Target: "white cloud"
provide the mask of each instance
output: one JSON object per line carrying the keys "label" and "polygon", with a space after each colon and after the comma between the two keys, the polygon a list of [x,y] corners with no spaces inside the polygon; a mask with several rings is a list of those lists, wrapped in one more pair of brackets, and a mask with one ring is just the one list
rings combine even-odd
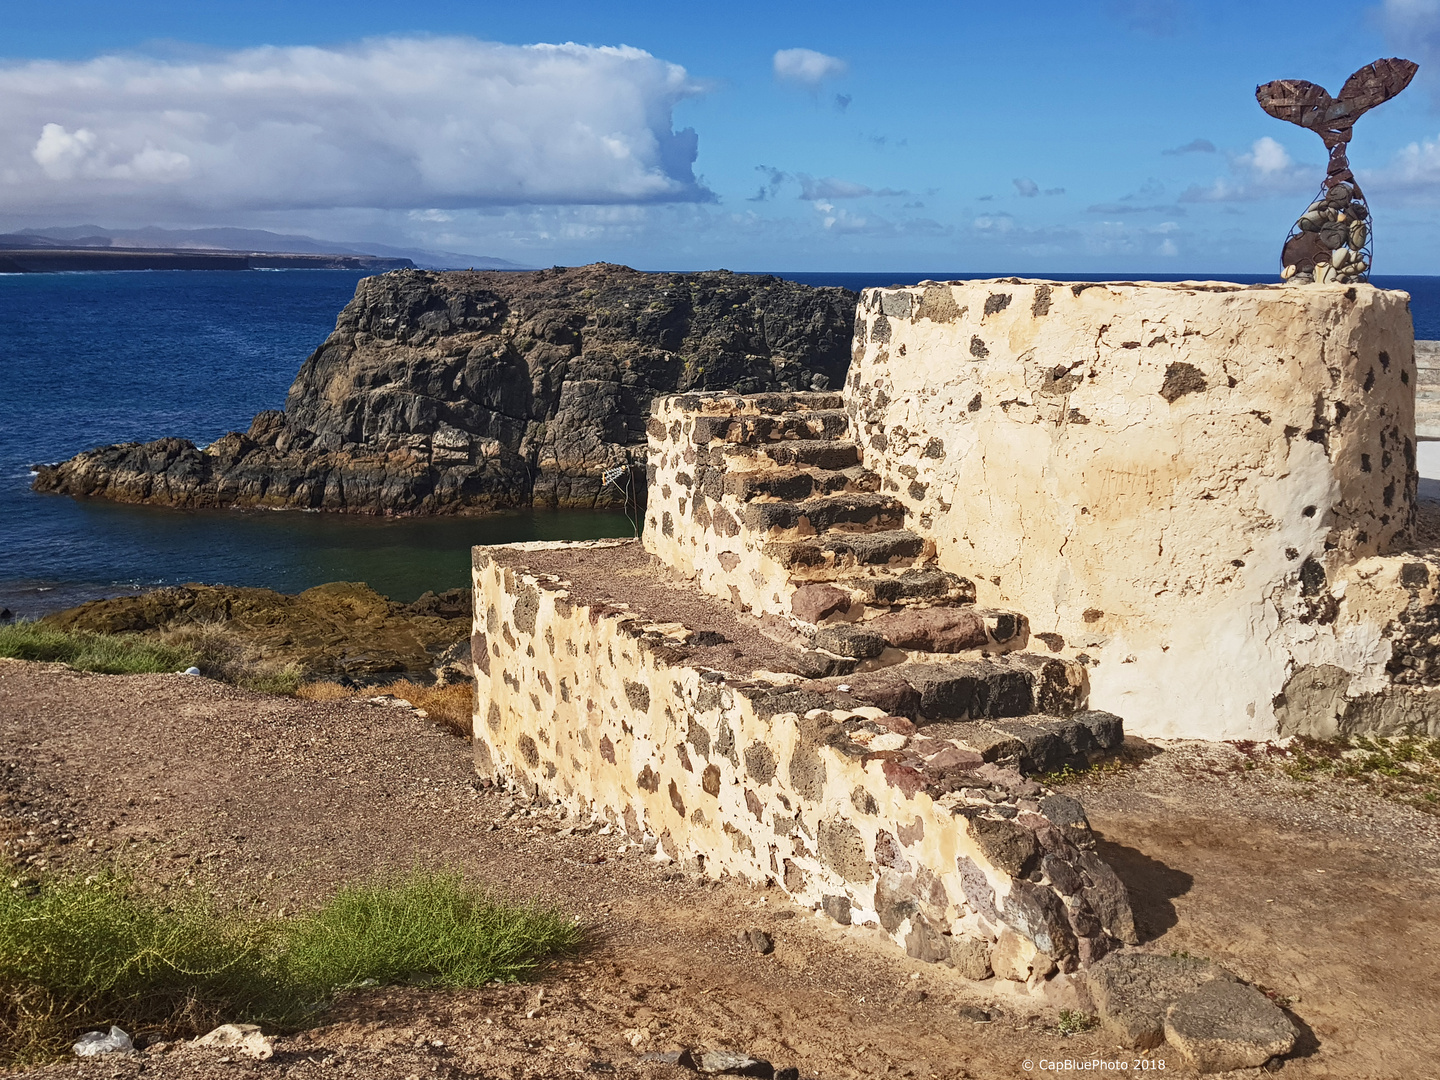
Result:
{"label": "white cloud", "polygon": [[567,45],[507,46],[460,38],[381,38],[342,48],[258,48],[185,63],[116,55],[79,62],[36,61],[0,67],[0,200],[7,212],[192,218],[260,211],[354,207],[432,211],[461,207],[537,204],[618,204],[708,200],[712,196],[692,175],[697,139],[693,130],[672,130],[675,104],[701,91],[683,69],[635,48]]}
{"label": "white cloud", "polygon": [[777,51],[773,57],[773,69],[776,78],[797,83],[814,88],[827,79],[841,77],[848,72],[848,64],[839,58],[805,48],[791,48]]}
{"label": "white cloud", "polygon": [[907,196],[909,192],[889,188],[875,189],[863,184],[834,177],[817,178],[800,172],[795,177],[801,184],[801,199],[807,201],[859,198],[868,196],[891,197]]}
{"label": "white cloud", "polygon": [[1231,176],[1216,178],[1209,186],[1194,185],[1180,195],[1178,201],[1182,203],[1227,202],[1245,202],[1281,195],[1293,194],[1317,187],[1323,179],[1323,169],[1302,165],[1295,162],[1285,147],[1270,136],[1264,136],[1253,143],[1248,153],[1229,155]]}
{"label": "white cloud", "polygon": [[1294,164],[1285,148],[1271,137],[1265,136],[1254,142],[1250,155],[1243,155],[1237,160],[1240,165],[1251,169],[1262,177],[1267,177],[1287,170]]}
{"label": "white cloud", "polygon": [[1440,137],[1413,142],[1399,150],[1383,169],[1362,171],[1359,175],[1360,184],[1367,193],[1386,193],[1404,204],[1433,205],[1440,201]]}
{"label": "white cloud", "polygon": [[1039,186],[1033,179],[1025,178],[1017,178],[1012,181],[1019,195],[1023,197],[1029,198],[1038,196],[1040,192]]}

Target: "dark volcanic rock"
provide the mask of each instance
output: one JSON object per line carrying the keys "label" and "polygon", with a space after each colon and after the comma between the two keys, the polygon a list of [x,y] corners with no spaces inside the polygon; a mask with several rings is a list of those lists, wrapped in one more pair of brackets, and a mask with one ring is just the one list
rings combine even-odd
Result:
{"label": "dark volcanic rock", "polygon": [[382,514],[466,512],[529,504],[572,507],[621,503],[617,488],[601,489],[603,468],[634,465],[632,487],[643,490],[644,428],[655,393],[723,389],[746,393],[841,386],[848,366],[857,294],[838,288],[811,288],[772,277],[728,273],[652,274],[600,263],[589,267],[527,272],[396,272],[361,280],[328,339],[303,363],[282,411],[261,412],[246,433],[229,433],[204,450],[176,437],[95,449],[56,465],[38,466],[35,490],[184,507],[293,507]]}

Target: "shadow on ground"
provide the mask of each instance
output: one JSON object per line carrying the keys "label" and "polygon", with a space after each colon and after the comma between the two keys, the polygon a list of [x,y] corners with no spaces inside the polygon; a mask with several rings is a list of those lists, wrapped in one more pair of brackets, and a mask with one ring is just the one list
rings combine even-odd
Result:
{"label": "shadow on ground", "polygon": [[1195,882],[1192,876],[1151,857],[1136,849],[1097,837],[1097,852],[1115,871],[1125,885],[1129,894],[1137,931],[1142,943],[1152,941],[1177,924],[1178,916],[1172,900],[1187,893]]}

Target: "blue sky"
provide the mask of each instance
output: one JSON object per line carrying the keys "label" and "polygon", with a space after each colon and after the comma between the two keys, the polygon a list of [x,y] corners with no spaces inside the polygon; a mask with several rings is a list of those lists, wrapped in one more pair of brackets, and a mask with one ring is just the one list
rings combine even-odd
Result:
{"label": "blue sky", "polygon": [[1351,71],[1381,56],[1404,55],[1423,65],[1415,86],[1358,123],[1351,156],[1375,210],[1377,273],[1440,273],[1440,0],[1288,4],[1164,0],[900,5],[843,2],[773,4],[390,2],[53,2],[11,9],[0,70],[0,228],[93,223],[109,227],[236,225],[501,256],[534,266],[608,260],[649,268],[991,272],[1270,272],[1286,230],[1322,178],[1325,152],[1316,135],[1266,117],[1253,100],[1254,85],[1275,77],[1306,77],[1335,91]]}

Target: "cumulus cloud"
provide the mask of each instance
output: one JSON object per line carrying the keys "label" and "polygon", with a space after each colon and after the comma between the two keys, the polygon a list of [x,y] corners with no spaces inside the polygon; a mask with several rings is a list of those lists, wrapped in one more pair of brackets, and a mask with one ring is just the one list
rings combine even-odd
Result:
{"label": "cumulus cloud", "polygon": [[1016,178],[1012,181],[1020,197],[1030,198],[1037,197],[1040,193],[1040,189],[1037,183],[1033,179],[1025,178]]}
{"label": "cumulus cloud", "polygon": [[839,58],[805,48],[791,48],[777,51],[773,57],[773,69],[776,78],[815,88],[828,79],[841,77],[848,72],[848,64]]}
{"label": "cumulus cloud", "polygon": [[403,211],[513,205],[621,204],[708,200],[713,196],[692,174],[698,139],[693,129],[672,130],[673,108],[701,90],[683,69],[635,48],[567,45],[507,46],[468,38],[393,38],[375,39],[345,48],[257,48],[186,63],[119,55],[78,62],[37,61],[0,67],[0,200],[11,213],[158,214],[172,219],[249,211],[369,207]]}
{"label": "cumulus cloud", "polygon": [[1294,161],[1284,146],[1269,136],[1264,136],[1253,143],[1248,153],[1230,155],[1231,176],[1218,178],[1210,184],[1192,186],[1179,196],[1180,203],[1227,202],[1251,201],[1279,194],[1288,194],[1317,186],[1323,177],[1323,171],[1302,165]]}
{"label": "cumulus cloud", "polygon": [[1413,142],[1399,150],[1384,168],[1363,171],[1359,175],[1360,183],[1367,193],[1384,193],[1396,201],[1410,205],[1434,205],[1440,202],[1440,136]]}
{"label": "cumulus cloud", "polygon": [[1216,153],[1218,148],[1209,140],[1197,138],[1183,145],[1161,151],[1165,155],[1182,155],[1192,153]]}

